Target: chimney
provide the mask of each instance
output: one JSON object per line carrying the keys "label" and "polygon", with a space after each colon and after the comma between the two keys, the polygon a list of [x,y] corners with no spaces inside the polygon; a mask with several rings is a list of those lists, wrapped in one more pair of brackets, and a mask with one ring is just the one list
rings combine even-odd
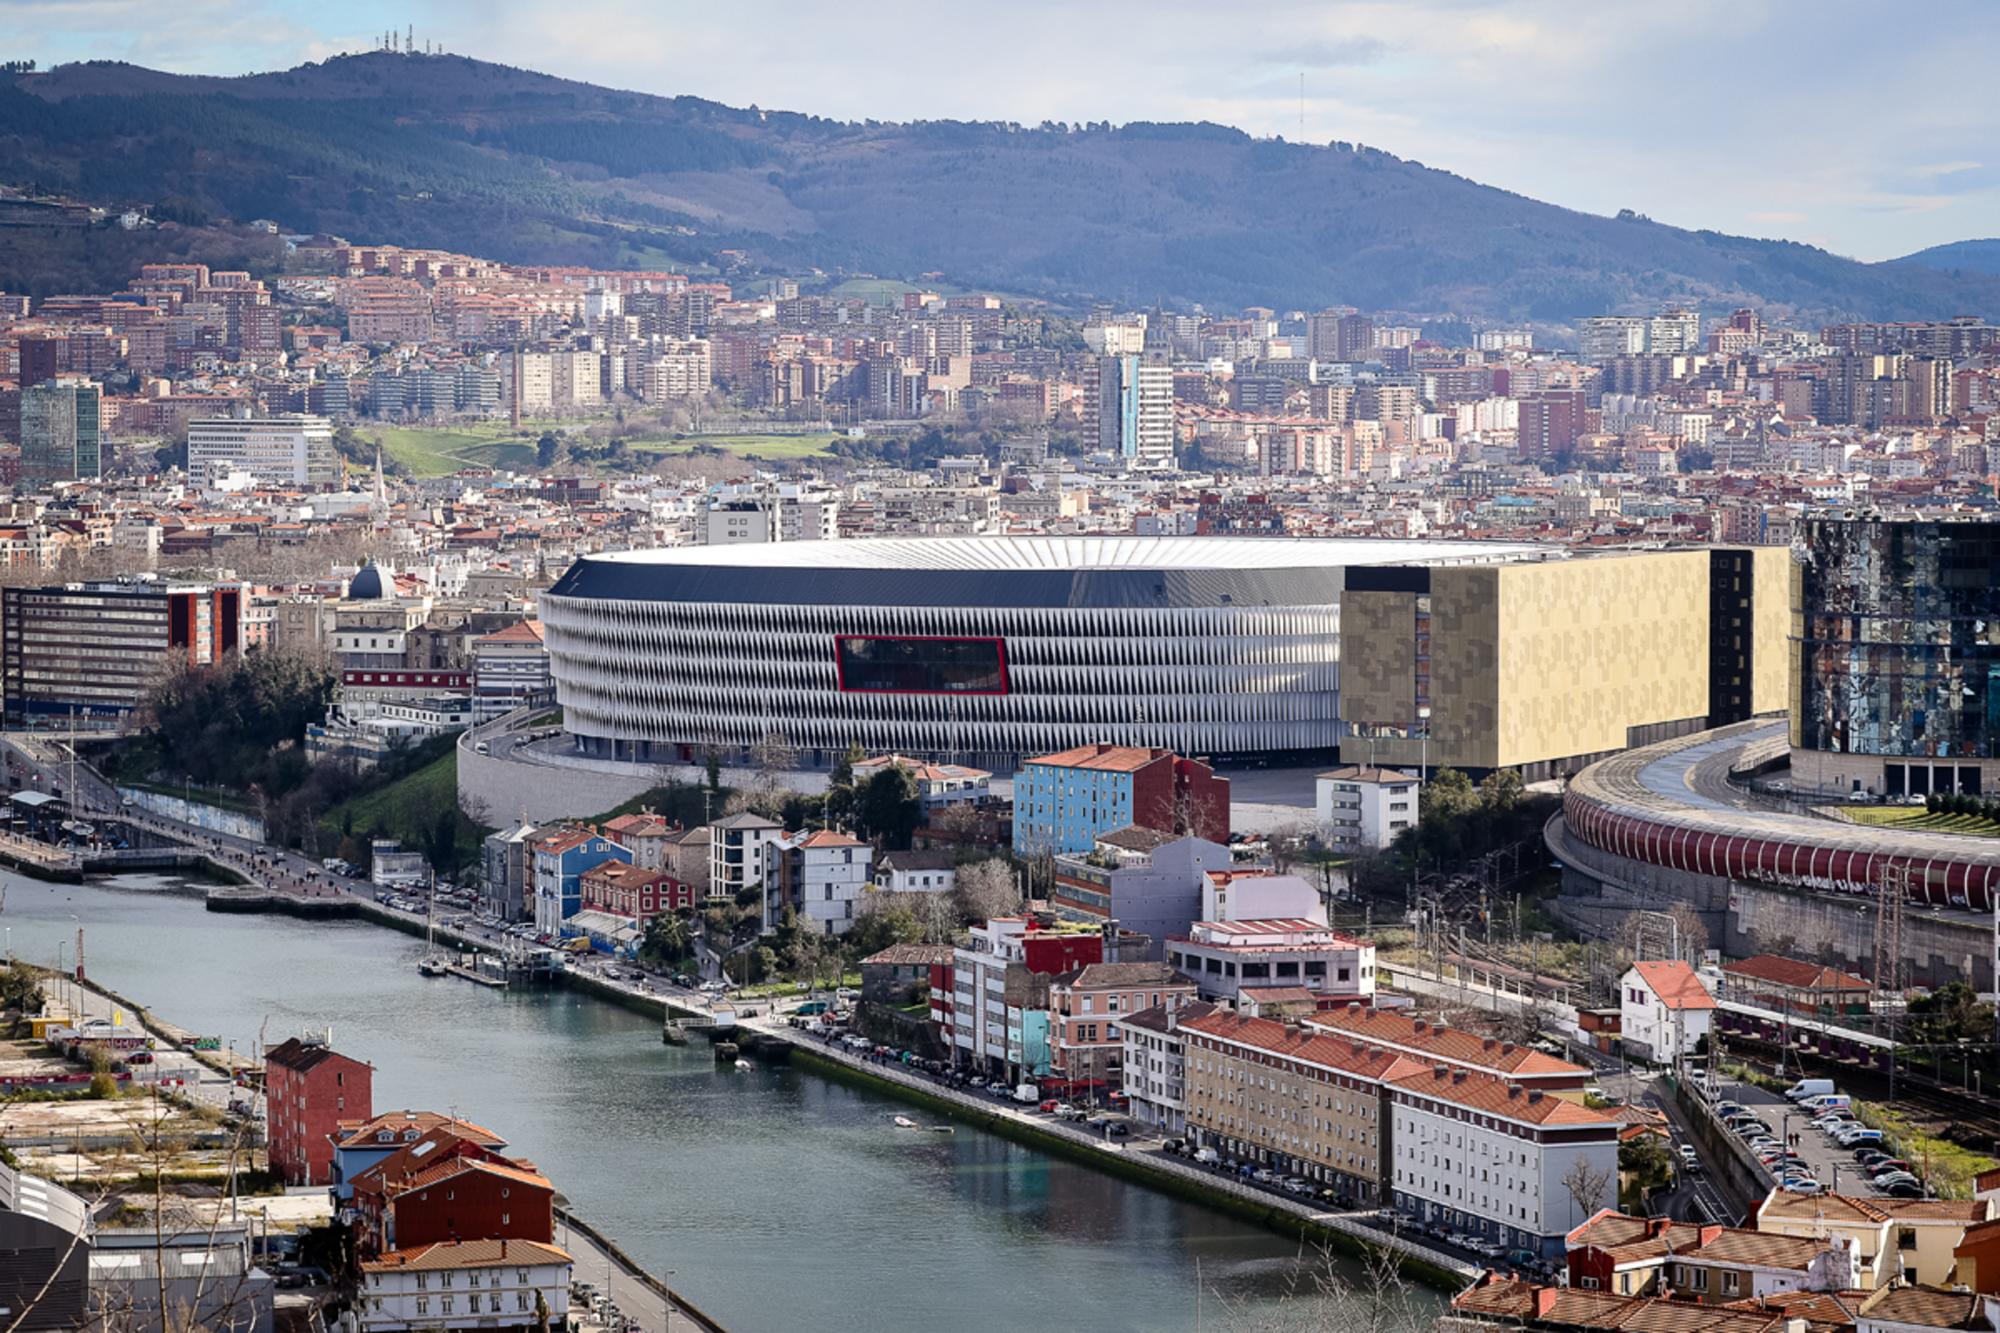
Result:
{"label": "chimney", "polygon": [[1413,1020],[1413,1032],[1418,1035],[1424,1034],[1428,1029],[1427,1023],[1421,1019]]}
{"label": "chimney", "polygon": [[1504,1041],[1501,1045],[1501,1052],[1503,1056],[1511,1055],[1516,1049],[1515,1044],[1510,1041]]}
{"label": "chimney", "polygon": [[1441,1080],[1445,1078],[1448,1072],[1447,1066],[1441,1064],[1433,1065],[1433,1074],[1434,1078]]}
{"label": "chimney", "polygon": [[1455,1069],[1452,1073],[1452,1082],[1455,1084],[1464,1084],[1466,1077],[1466,1072],[1462,1069]]}
{"label": "chimney", "polygon": [[1358,1001],[1349,1001],[1346,1006],[1346,1010],[1350,1014],[1358,1013],[1362,1007]]}
{"label": "chimney", "polygon": [[1531,1105],[1540,1103],[1544,1096],[1543,1090],[1537,1088],[1528,1090],[1528,1101]]}
{"label": "chimney", "polygon": [[1534,1310],[1536,1318],[1545,1318],[1550,1315],[1565,1289],[1561,1287],[1551,1286],[1536,1287],[1534,1294]]}

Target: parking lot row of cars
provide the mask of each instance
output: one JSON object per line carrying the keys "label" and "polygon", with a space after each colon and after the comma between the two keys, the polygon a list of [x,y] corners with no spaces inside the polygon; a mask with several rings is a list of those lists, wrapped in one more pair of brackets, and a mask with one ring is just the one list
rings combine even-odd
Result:
{"label": "parking lot row of cars", "polygon": [[[1929,1195],[1924,1181],[1908,1163],[1887,1150],[1881,1131],[1863,1124],[1854,1112],[1851,1098],[1838,1092],[1829,1079],[1802,1080],[1786,1091],[1786,1098],[1799,1108],[1811,1130],[1822,1135],[1834,1149],[1850,1153],[1856,1165],[1853,1172],[1875,1192],[1889,1198],[1920,1199]],[[1795,1145],[1784,1141],[1756,1109],[1726,1098],[1713,1104],[1717,1116],[1770,1172],[1780,1187],[1794,1193],[1817,1194],[1828,1192],[1833,1183],[1821,1181]]]}

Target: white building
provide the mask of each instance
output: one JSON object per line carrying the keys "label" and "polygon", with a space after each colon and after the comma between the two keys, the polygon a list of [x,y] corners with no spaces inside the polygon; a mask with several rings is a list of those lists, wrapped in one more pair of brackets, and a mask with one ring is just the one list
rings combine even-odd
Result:
{"label": "white building", "polygon": [[234,471],[247,472],[260,483],[284,486],[332,486],[339,482],[339,467],[332,445],[332,423],[324,418],[300,413],[257,418],[210,418],[190,421],[188,431],[188,469],[190,476],[205,484],[212,478]]}
{"label": "white building", "polygon": [[712,387],[712,363],[711,346],[705,339],[670,344],[648,367],[642,395],[652,401],[703,396]]}
{"label": "white building", "polygon": [[473,696],[477,719],[488,720],[523,706],[554,703],[554,684],[540,622],[527,620],[475,640],[472,645],[474,685]]}
{"label": "white building", "polygon": [[1693,1052],[1701,1039],[1709,1033],[1717,1002],[1690,964],[1683,961],[1637,961],[1621,980],[1621,1039],[1628,1048],[1637,1048],[1657,1063],[1671,1065]]}
{"label": "white building", "polygon": [[847,833],[830,830],[803,830],[771,838],[763,843],[764,930],[775,930],[787,908],[817,933],[828,935],[844,934],[852,927],[861,897],[871,889],[873,847]]}
{"label": "white building", "polygon": [[1399,770],[1360,766],[1349,766],[1319,774],[1316,780],[1316,815],[1322,837],[1332,846],[1348,851],[1379,850],[1388,847],[1398,833],[1417,824],[1419,818],[1417,777]]}
{"label": "white building", "polygon": [[362,1281],[353,1315],[361,1333],[403,1333],[413,1330],[566,1328],[572,1265],[570,1254],[556,1246],[532,1241],[500,1239],[447,1242],[388,1252],[361,1263]]}
{"label": "white building", "polygon": [[1128,1016],[1118,1027],[1122,1044],[1122,1085],[1131,1118],[1162,1136],[1177,1136],[1186,1133],[1186,1041],[1179,1031],[1179,1021],[1209,1013],[1209,1006],[1197,1003],[1174,1008],[1162,1005]]}
{"label": "white building", "polygon": [[906,769],[915,779],[921,804],[928,811],[955,804],[982,801],[990,795],[991,773],[985,770],[952,763],[932,763],[896,754],[869,757],[852,764],[853,779],[857,785],[883,769],[894,766]]}
{"label": "white building", "polygon": [[875,864],[874,885],[877,891],[889,893],[949,893],[955,889],[955,853],[947,848],[885,852]]}
{"label": "white building", "polygon": [[[1423,1220],[1560,1260],[1566,1234],[1617,1200],[1619,1122],[1576,1102],[1487,1074],[1435,1065],[1389,1080],[1393,1160],[1392,1188],[1398,1205]],[[1595,1198],[1578,1198],[1571,1188],[1585,1177],[1599,1189]]]}
{"label": "white building", "polygon": [[764,844],[784,833],[781,823],[746,811],[713,821],[710,825],[710,897],[728,898],[745,889],[762,885],[765,868]]}
{"label": "white building", "polygon": [[1165,961],[1195,982],[1202,999],[1234,1005],[1239,991],[1298,986],[1320,996],[1366,1000],[1375,993],[1375,946],[1341,934],[1321,922],[1308,919],[1231,920],[1194,922],[1188,936],[1165,941]]}

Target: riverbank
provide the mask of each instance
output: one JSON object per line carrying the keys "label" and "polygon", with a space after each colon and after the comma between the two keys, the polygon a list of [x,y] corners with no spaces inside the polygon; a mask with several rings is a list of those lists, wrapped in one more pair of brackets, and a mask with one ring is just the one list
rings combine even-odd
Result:
{"label": "riverbank", "polygon": [[[639,1333],[680,1333],[684,1330],[698,1330],[702,1333],[727,1333],[722,1325],[682,1295],[645,1269],[612,1239],[565,1207],[558,1207],[555,1216],[567,1234],[562,1237],[576,1262],[577,1275],[610,1271],[622,1277],[630,1290],[651,1294],[653,1303],[623,1299],[620,1305]],[[65,983],[125,1012],[137,1027],[175,1048],[177,1053],[229,1079],[252,1064],[248,1059],[231,1065],[221,1054],[194,1050],[195,1034],[161,1017],[150,1007],[105,985],[88,979],[66,978]],[[190,1100],[201,1100],[202,1089],[176,1088],[176,1093]],[[653,1307],[661,1312],[657,1326],[643,1317]],[[120,1136],[107,1143],[124,1144],[127,1136]],[[224,1147],[231,1141],[226,1134],[217,1140]]]}
{"label": "riverbank", "polygon": [[868,1062],[835,1046],[806,1039],[773,1020],[753,1020],[738,1026],[758,1037],[749,1049],[782,1048],[788,1060],[821,1076],[857,1083],[974,1125],[983,1130],[1211,1208],[1274,1231],[1357,1256],[1375,1252],[1391,1254],[1404,1276],[1444,1292],[1456,1293],[1477,1276],[1479,1269],[1399,1235],[1381,1232],[1350,1217],[1289,1200],[1158,1153],[1141,1152],[1125,1144],[1102,1143],[1064,1124],[919,1078],[897,1067]]}

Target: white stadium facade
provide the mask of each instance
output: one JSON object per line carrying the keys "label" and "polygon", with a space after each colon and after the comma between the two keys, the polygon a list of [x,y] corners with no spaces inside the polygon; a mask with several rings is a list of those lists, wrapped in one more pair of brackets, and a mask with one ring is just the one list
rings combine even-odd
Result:
{"label": "white stadium facade", "polygon": [[1360,539],[1271,539],[1038,536],[851,540],[674,548],[584,556],[544,596],[541,611],[566,728],[585,755],[646,763],[698,763],[712,748],[732,762],[778,737],[804,767],[828,766],[852,745],[1013,770],[1023,757],[1099,742],[1161,747],[1235,764],[1317,763],[1339,746],[1339,608],[1350,568],[1505,562],[1544,554],[1529,545]]}

